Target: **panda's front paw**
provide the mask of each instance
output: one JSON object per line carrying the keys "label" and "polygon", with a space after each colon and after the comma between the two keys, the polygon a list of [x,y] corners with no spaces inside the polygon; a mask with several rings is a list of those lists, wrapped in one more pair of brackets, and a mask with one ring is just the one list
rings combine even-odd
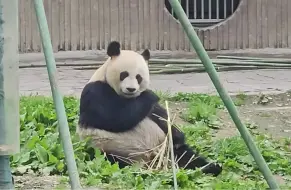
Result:
{"label": "panda's front paw", "polygon": [[146,102],[147,102],[151,104],[155,103],[159,101],[159,97],[152,91],[151,90],[147,90],[143,92],[142,91],[140,98],[141,98]]}
{"label": "panda's front paw", "polygon": [[217,163],[210,163],[205,166],[201,168],[201,171],[206,174],[211,174],[216,177],[217,176],[222,172],[222,166]]}

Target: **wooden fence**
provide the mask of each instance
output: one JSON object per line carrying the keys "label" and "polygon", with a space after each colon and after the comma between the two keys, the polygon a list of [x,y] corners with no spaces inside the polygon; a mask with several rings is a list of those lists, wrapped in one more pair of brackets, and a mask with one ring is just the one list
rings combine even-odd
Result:
{"label": "wooden fence", "polygon": [[[117,40],[121,42],[123,49],[128,49],[137,50],[148,48],[152,50],[191,51],[189,42],[180,24],[170,13],[165,7],[164,0],[44,0],[45,9],[53,45],[54,51],[105,49],[108,43],[113,40]],[[250,48],[260,48],[273,47],[282,48],[291,47],[291,10],[291,0],[242,0],[234,13],[224,21],[213,26],[205,28],[197,29],[198,34],[202,42],[207,50],[235,49]],[[19,52],[36,52],[41,51],[41,45],[32,0],[19,0]]]}

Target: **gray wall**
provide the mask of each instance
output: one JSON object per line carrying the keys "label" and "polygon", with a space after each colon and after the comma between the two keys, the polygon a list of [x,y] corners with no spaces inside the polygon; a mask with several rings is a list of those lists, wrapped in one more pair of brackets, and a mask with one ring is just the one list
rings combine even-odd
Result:
{"label": "gray wall", "polygon": [[[47,18],[53,43],[54,51],[77,50],[105,49],[107,44],[113,40],[117,40],[121,42],[123,49],[127,49],[138,50],[146,48],[153,50],[170,50],[175,51],[179,50],[190,51],[190,45],[180,25],[170,14],[166,9],[164,5],[164,0],[44,0]],[[276,47],[281,48],[291,47],[291,10],[291,0],[242,0],[234,14],[223,22],[211,27],[197,30],[198,34],[204,45],[207,50],[254,48]],[[33,7],[32,0],[19,0],[19,48],[20,52],[34,52],[41,51],[41,46]]]}

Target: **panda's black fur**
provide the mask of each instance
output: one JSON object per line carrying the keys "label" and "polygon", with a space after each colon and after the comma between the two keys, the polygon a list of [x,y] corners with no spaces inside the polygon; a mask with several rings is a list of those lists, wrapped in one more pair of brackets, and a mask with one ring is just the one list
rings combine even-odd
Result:
{"label": "panda's black fur", "polygon": [[[166,110],[158,103],[159,99],[155,93],[148,89],[141,93],[138,97],[132,98],[124,98],[117,94],[114,89],[112,89],[110,85],[103,81],[95,81],[93,82],[89,82],[84,88],[81,95],[80,104],[80,109],[79,126],[83,128],[102,129],[114,133],[126,132],[127,131],[134,128],[140,122],[145,118],[149,118],[158,125],[165,134],[169,133],[166,120],[168,116]],[[203,167],[202,171],[205,173],[209,173],[215,176],[219,175],[222,171],[222,167],[214,163],[210,163],[203,157],[198,155],[198,153],[189,147],[185,142],[185,135],[174,126],[173,125],[172,130],[175,157],[179,158],[178,163],[179,167],[184,167],[187,169],[194,169],[198,167]],[[111,42],[108,47],[107,52],[108,56],[118,56],[120,53],[120,44],[117,42]],[[130,164],[108,153],[107,154],[107,159],[112,163],[118,162],[120,169]],[[150,56],[149,51],[147,50],[142,54],[147,61]],[[188,162],[194,155],[195,159],[189,163]],[[164,120],[160,119],[159,117],[166,119]]]}
{"label": "panda's black fur", "polygon": [[88,83],[83,90],[81,95],[80,106],[80,116],[79,123],[84,126],[88,126],[93,127],[99,129],[103,129],[107,131],[118,133],[127,131],[133,128],[151,112],[153,106],[157,103],[159,99],[152,91],[148,90],[144,92],[139,96],[133,100],[119,96],[107,83],[100,81],[95,81],[97,82]]}

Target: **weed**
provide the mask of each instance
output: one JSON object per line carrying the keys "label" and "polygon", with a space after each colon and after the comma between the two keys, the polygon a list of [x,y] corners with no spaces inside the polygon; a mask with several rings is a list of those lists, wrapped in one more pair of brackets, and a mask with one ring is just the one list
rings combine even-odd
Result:
{"label": "weed", "polygon": [[236,106],[240,106],[245,104],[247,97],[247,95],[242,93],[238,94],[235,96],[235,98],[234,102]]}
{"label": "weed", "polygon": [[[211,125],[218,125],[212,123],[210,118],[216,121],[216,110],[222,107],[220,97],[195,94],[177,94],[177,95],[165,98],[175,101],[189,101],[189,106],[187,112],[183,117],[192,123],[181,127],[185,134],[189,145],[198,150],[204,155],[223,164],[224,169],[221,175],[216,178],[203,174],[198,170],[179,170],[177,175],[179,188],[182,189],[266,189],[267,186],[263,178],[248,151],[242,139],[238,136],[220,140],[213,140],[212,135],[217,131],[211,128]],[[64,161],[64,153],[59,139],[57,127],[57,121],[52,98],[39,97],[22,97],[20,102],[21,126],[21,153],[11,156],[11,165],[14,175],[24,175],[28,173],[66,176],[62,178],[62,183],[66,182],[68,173],[66,164]],[[105,161],[99,151],[92,149],[87,141],[80,141],[75,132],[78,116],[78,108],[79,100],[72,97],[65,97],[64,101],[74,148],[75,157],[82,183],[86,186],[103,187],[107,189],[171,189],[173,184],[171,171],[151,171],[143,170],[136,166],[119,169],[116,164],[112,165]],[[253,133],[254,138],[268,164],[273,173],[285,176],[287,183],[291,175],[291,159],[290,140],[282,139],[276,141],[264,135],[257,133]],[[91,152],[95,153],[95,160],[90,159]],[[288,189],[287,184],[284,189]]]}
{"label": "weed", "polygon": [[217,108],[222,108],[223,106],[223,104],[221,98],[218,96],[210,96],[206,94],[188,93],[177,93],[170,97],[169,100],[174,101],[178,101],[183,102],[181,101],[188,102],[202,102],[207,103],[213,105]]}
{"label": "weed", "polygon": [[190,123],[194,124],[201,121],[205,122],[208,126],[214,128],[218,128],[221,124],[218,117],[216,116],[218,108],[222,108],[222,104],[218,96],[214,96],[200,95],[195,94],[191,95],[188,95],[184,97],[186,98],[181,98],[184,96],[178,95],[173,99],[176,100],[185,100],[189,101],[188,104],[188,109],[182,114],[182,118],[186,121]]}

